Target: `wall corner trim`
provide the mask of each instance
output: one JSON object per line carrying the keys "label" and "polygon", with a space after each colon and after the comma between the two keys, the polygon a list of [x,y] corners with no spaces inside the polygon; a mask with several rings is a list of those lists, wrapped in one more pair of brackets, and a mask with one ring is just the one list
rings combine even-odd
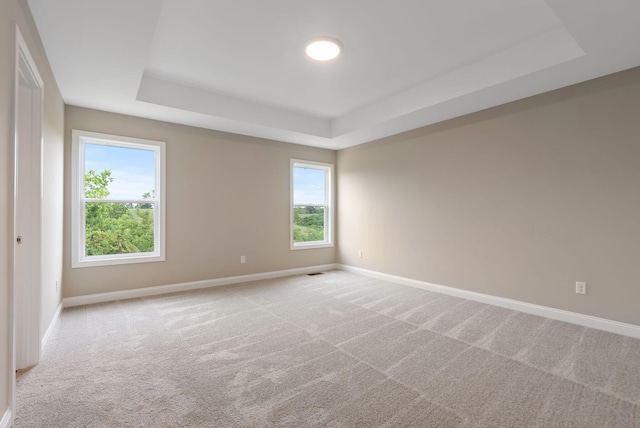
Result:
{"label": "wall corner trim", "polygon": [[490,295],[422,281],[346,265],[339,264],[335,267],[341,270],[395,283],[449,295],[527,313],[596,329],[640,339],[640,326],[563,310]]}
{"label": "wall corner trim", "polygon": [[63,307],[69,307],[134,298],[151,296],[220,286],[275,278],[337,269],[337,265],[333,264],[326,264],[306,267],[252,274],[189,282],[165,285],[147,287],[134,289],[64,298],[62,304]]}
{"label": "wall corner trim", "polygon": [[12,413],[10,408],[7,408],[4,413],[3,417],[0,421],[0,428],[10,428],[12,424]]}
{"label": "wall corner trim", "polygon": [[54,315],[46,331],[41,340],[41,356],[50,336],[59,320],[63,308],[63,304],[61,300],[58,306]]}

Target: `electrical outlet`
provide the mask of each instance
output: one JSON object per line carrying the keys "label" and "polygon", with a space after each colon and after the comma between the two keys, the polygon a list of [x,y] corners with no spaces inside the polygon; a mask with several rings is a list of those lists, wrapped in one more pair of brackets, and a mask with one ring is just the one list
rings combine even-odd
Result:
{"label": "electrical outlet", "polygon": [[240,263],[244,264],[245,262],[246,264],[246,258],[243,254],[240,258]]}
{"label": "electrical outlet", "polygon": [[362,250],[358,250],[357,255],[358,253],[358,258],[362,258],[363,256]]}
{"label": "electrical outlet", "polygon": [[576,287],[575,292],[578,294],[586,295],[587,282],[576,282]]}
{"label": "electrical outlet", "polygon": [[55,282],[55,289],[56,293],[58,290],[59,282],[57,279]]}

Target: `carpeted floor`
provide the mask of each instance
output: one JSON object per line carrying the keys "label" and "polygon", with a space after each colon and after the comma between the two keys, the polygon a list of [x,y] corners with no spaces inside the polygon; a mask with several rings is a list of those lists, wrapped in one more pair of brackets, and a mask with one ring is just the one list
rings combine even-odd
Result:
{"label": "carpeted floor", "polygon": [[16,427],[310,427],[640,427],[640,340],[591,329],[334,270],[323,275],[289,277],[197,291],[66,309],[39,366],[19,375]]}

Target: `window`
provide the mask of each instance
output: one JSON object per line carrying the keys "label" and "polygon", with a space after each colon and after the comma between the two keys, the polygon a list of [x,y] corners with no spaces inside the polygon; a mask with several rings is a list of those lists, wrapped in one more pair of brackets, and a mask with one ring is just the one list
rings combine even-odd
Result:
{"label": "window", "polygon": [[333,246],[333,222],[332,185],[333,165],[322,163],[291,159],[291,249],[301,249]]}
{"label": "window", "polygon": [[165,260],[164,241],[165,210],[164,197],[165,143],[160,142],[73,130],[72,135],[72,267],[79,267],[161,261]]}

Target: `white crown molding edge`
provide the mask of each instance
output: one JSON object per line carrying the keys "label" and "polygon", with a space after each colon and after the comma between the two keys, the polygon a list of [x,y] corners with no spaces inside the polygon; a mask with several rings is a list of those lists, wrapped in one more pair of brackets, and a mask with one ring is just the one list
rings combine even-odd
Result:
{"label": "white crown molding edge", "polygon": [[7,408],[4,413],[3,417],[0,421],[0,428],[10,428],[12,423],[12,413],[10,408]]}
{"label": "white crown molding edge", "polygon": [[337,269],[395,283],[449,295],[518,311],[600,330],[640,339],[640,326],[563,310],[490,295],[456,288],[398,276],[346,265],[338,264]]}
{"label": "white crown molding edge", "polygon": [[61,300],[58,306],[54,315],[46,331],[41,340],[41,356],[44,351],[44,349],[52,333],[60,318],[61,313],[63,308],[63,304]]}
{"label": "white crown molding edge", "polygon": [[283,270],[252,274],[189,282],[165,285],[102,293],[64,298],[62,304],[64,308],[106,302],[172,293],[220,286],[254,281],[317,272],[337,269],[335,264],[327,264]]}

